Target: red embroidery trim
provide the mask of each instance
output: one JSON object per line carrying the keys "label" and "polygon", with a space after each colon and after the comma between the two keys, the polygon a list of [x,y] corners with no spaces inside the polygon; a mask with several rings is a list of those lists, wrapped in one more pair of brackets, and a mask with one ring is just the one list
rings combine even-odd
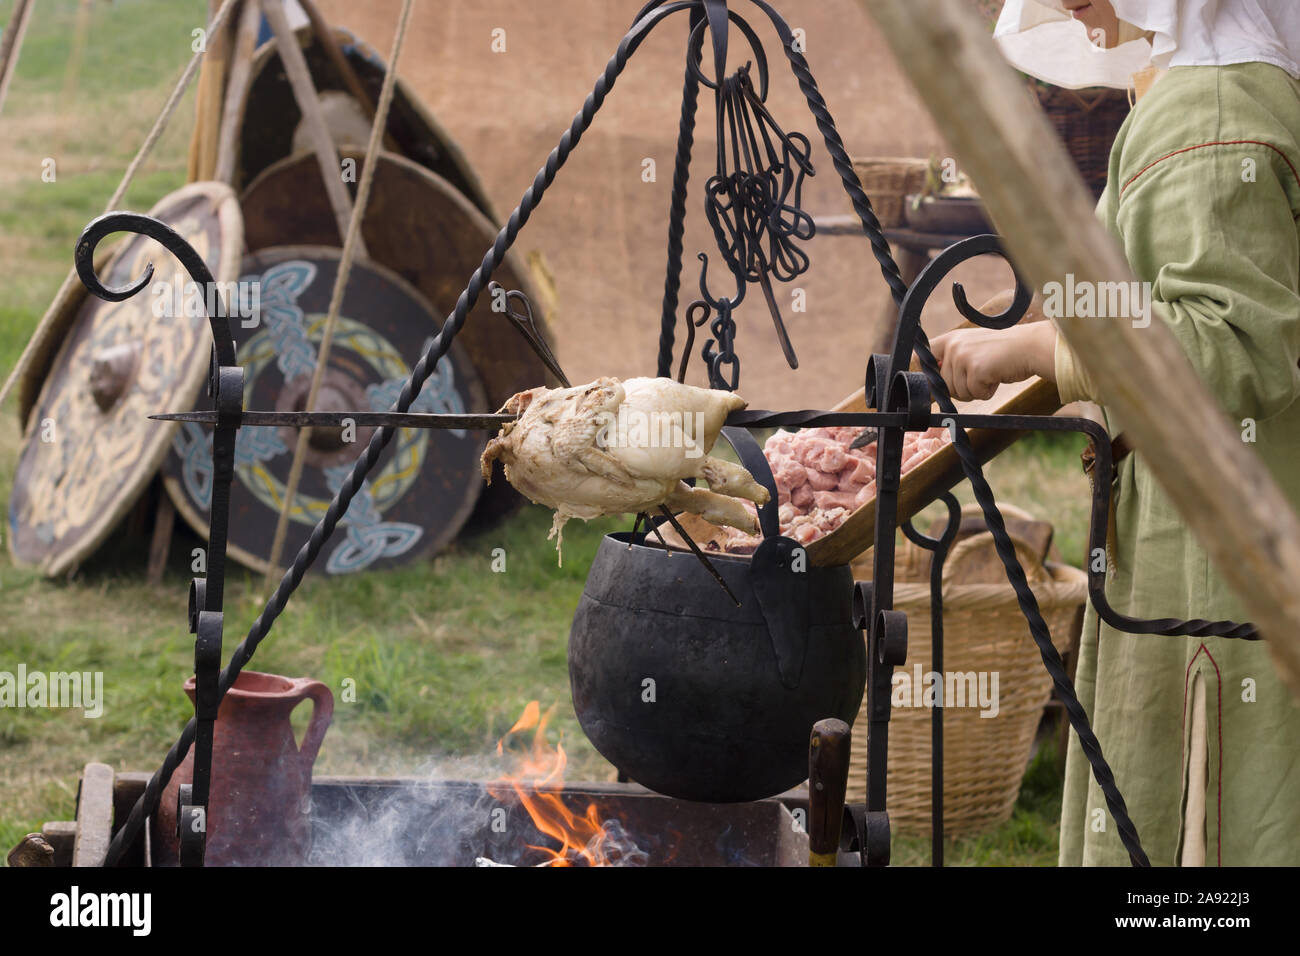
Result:
{"label": "red embroidery trim", "polygon": [[1185,680],[1183,708],[1183,723],[1186,727],[1186,714],[1188,699],[1188,688],[1192,666],[1203,651],[1214,667],[1218,679],[1216,683],[1218,723],[1218,766],[1216,808],[1216,861],[1218,866],[1222,867],[1221,831],[1222,809],[1222,781],[1223,759],[1222,724],[1222,677],[1219,666],[1206,646],[1202,642],[1196,653],[1188,664]]}
{"label": "red embroidery trim", "polygon": [[1297,181],[1297,185],[1300,186],[1300,173],[1290,159],[1278,147],[1265,142],[1253,140],[1235,140],[1210,142],[1183,148],[1175,151],[1152,162],[1132,176],[1121,188],[1121,194],[1141,176],[1155,166],[1164,161],[1178,155],[1195,150],[1211,147],[1233,145],[1257,145],[1273,150],[1287,163]]}

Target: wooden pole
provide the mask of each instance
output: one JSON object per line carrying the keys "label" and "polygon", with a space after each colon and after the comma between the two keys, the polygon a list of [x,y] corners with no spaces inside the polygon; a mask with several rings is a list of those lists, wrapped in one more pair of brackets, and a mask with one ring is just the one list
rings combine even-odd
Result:
{"label": "wooden pole", "polygon": [[[321,109],[319,99],[303,53],[286,17],[282,0],[261,0],[263,12],[274,34],[279,54],[304,121],[306,133],[319,161],[324,187],[335,217],[341,244],[345,240],[352,211],[352,201],[343,181],[339,159]],[[365,259],[369,257],[362,238],[357,237],[358,250]]]}
{"label": "wooden pole", "polygon": [[[1170,330],[1159,320],[1139,329],[1128,321],[1062,318],[1055,323],[1139,450],[1143,459],[1267,639],[1278,670],[1300,696],[1300,520],[1272,477],[1200,381]],[[1092,200],[1064,150],[1021,81],[1003,61],[983,24],[961,4],[935,0],[856,0],[876,22],[964,168],[975,183],[1021,274],[1038,289],[1071,273],[1078,282],[1129,282],[1135,280],[1119,246],[1094,217]]]}
{"label": "wooden pole", "polygon": [[[212,180],[216,161],[217,143],[230,47],[231,24],[227,16],[218,26],[210,28],[204,40],[208,53],[203,60],[195,97],[195,124],[192,131],[187,168],[188,182]],[[210,0],[210,7],[218,1]]]}
{"label": "wooden pole", "polygon": [[[381,147],[397,80],[397,65],[413,8],[413,0],[403,0],[385,76],[371,129],[355,206],[344,234],[343,248],[332,292],[316,363],[304,407],[305,411],[313,411],[328,360],[334,331],[346,290],[354,255],[358,252],[364,253],[361,236],[365,213],[380,157]],[[295,501],[307,445],[311,435],[311,427],[305,427],[299,431],[281,509],[273,537],[266,576],[268,588],[280,571],[278,566],[286,537],[290,515]],[[271,5],[280,0],[263,0]]]}
{"label": "wooden pole", "polygon": [[[308,19],[314,36],[352,97],[359,103],[368,119],[373,122],[376,111],[376,105],[348,60],[340,45],[333,29],[325,20],[311,0],[299,0],[300,5]],[[394,152],[401,152],[396,142],[385,130],[383,142],[384,148]]]}
{"label": "wooden pole", "polygon": [[218,181],[233,185],[240,121],[250,81],[252,64],[261,18],[261,10],[257,0],[244,0],[235,36],[218,140],[214,177]]}
{"label": "wooden pole", "polygon": [[2,109],[11,79],[16,67],[30,16],[34,6],[34,0],[17,0],[11,16],[3,31],[3,35],[0,39],[0,109]]}

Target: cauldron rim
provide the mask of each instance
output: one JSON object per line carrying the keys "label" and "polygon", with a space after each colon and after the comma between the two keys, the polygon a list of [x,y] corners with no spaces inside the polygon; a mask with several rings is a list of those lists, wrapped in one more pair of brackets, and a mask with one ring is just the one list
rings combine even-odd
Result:
{"label": "cauldron rim", "polygon": [[[692,555],[692,551],[674,548],[670,549],[656,543],[647,543],[652,539],[646,532],[616,531],[606,533],[604,538],[614,540],[626,546],[655,553]],[[752,565],[752,554],[738,554],[721,551],[702,551],[710,561],[733,562],[737,564]],[[809,565],[809,570],[827,572],[850,566],[846,563],[833,565]]]}

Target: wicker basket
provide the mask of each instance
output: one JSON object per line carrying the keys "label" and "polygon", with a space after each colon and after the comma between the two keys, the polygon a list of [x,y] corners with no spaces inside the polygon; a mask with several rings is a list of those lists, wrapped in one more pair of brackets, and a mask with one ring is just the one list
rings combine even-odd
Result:
{"label": "wicker basket", "polygon": [[863,189],[866,193],[882,226],[886,228],[895,228],[904,224],[904,196],[920,192],[924,186],[928,161],[924,159],[873,157],[853,160],[853,165]]}
{"label": "wicker basket", "polygon": [[1126,92],[1107,88],[1087,89],[1077,91],[1035,83],[1033,88],[1040,103],[1094,197],[1099,198],[1107,182],[1110,152],[1117,134],[1130,110]]}
{"label": "wicker basket", "polygon": [[[958,707],[952,697],[944,715],[944,824],[947,835],[967,834],[998,825],[1010,818],[1044,707],[1052,685],[1009,583],[962,583],[964,566],[992,566],[993,535],[984,532],[956,541],[944,567],[944,672],[998,674],[997,715],[981,718],[979,706]],[[929,834],[931,806],[931,707],[913,706],[910,692],[908,706],[893,705],[890,725],[887,805],[893,826],[910,833]],[[1015,540],[1017,551],[1058,650],[1068,646],[1087,592],[1087,575],[1067,565],[1041,563],[1024,542]],[[908,615],[909,642],[907,662],[894,671],[914,682],[917,664],[923,676],[931,667],[929,582],[902,582],[895,585],[895,607]],[[865,801],[867,701],[864,697],[853,739],[848,794],[851,802]],[[923,566],[914,556],[902,565]]]}

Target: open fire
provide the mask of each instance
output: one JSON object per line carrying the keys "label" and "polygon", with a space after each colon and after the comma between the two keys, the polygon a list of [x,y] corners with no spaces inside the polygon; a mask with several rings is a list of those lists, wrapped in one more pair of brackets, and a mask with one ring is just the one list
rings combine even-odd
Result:
{"label": "open fire", "polygon": [[[488,792],[500,800],[512,793],[528,814],[535,828],[558,844],[557,848],[528,843],[527,847],[544,857],[536,866],[594,866],[645,865],[647,857],[626,834],[617,818],[602,822],[598,805],[590,800],[582,813],[575,813],[562,797],[567,756],[561,743],[551,745],[547,740],[547,728],[555,707],[542,714],[537,700],[528,703],[519,718],[497,745],[498,756],[513,755],[517,764],[503,778],[489,785]],[[533,732],[522,746],[512,746],[514,736]]]}

